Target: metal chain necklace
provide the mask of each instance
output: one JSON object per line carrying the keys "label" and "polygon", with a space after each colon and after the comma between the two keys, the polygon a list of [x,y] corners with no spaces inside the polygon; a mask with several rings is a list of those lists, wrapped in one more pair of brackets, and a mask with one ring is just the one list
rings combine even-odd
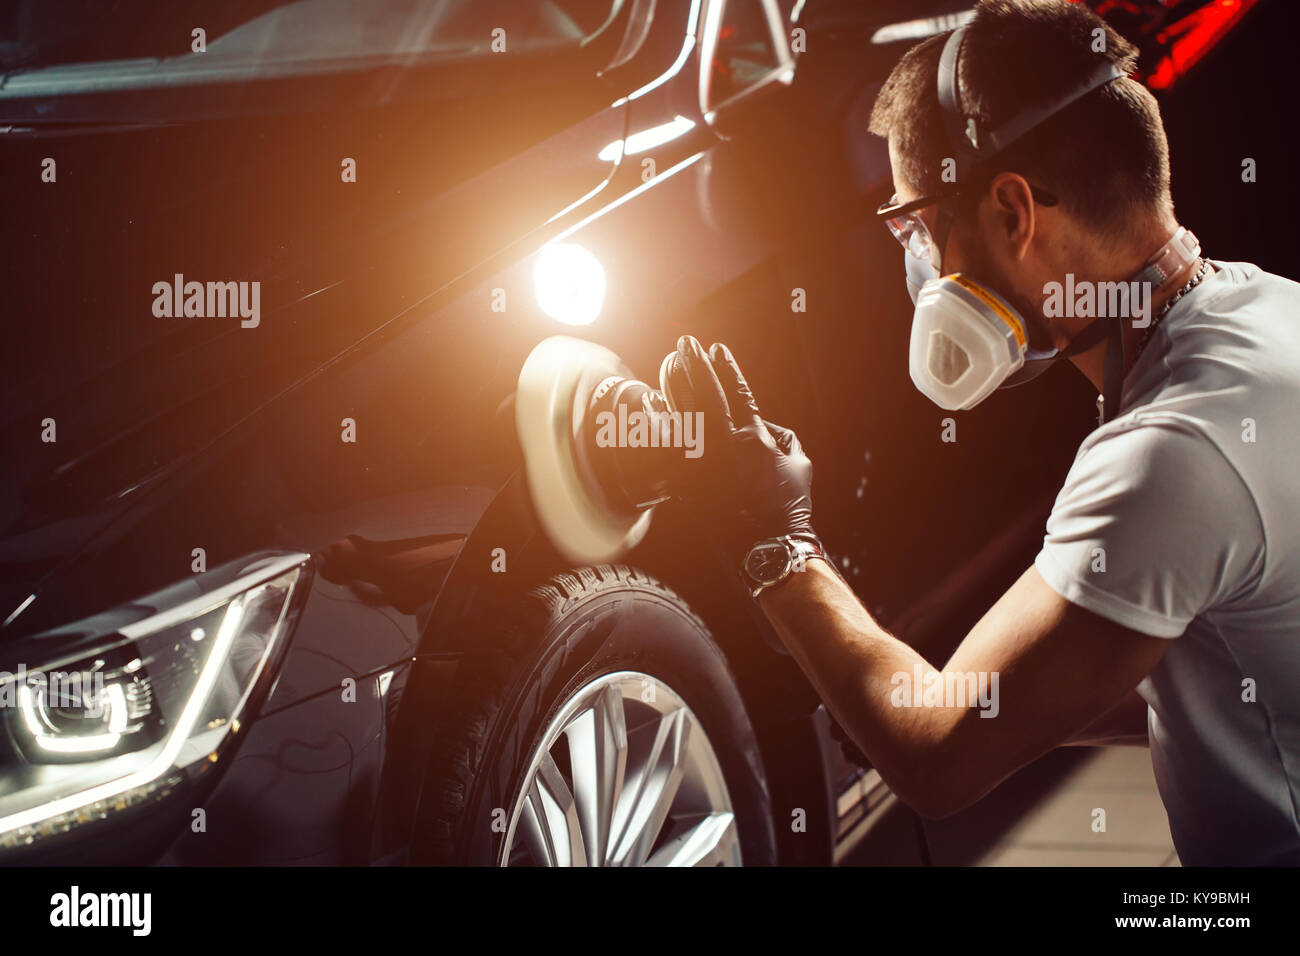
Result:
{"label": "metal chain necklace", "polygon": [[1158,326],[1168,313],[1179,300],[1200,284],[1203,279],[1209,274],[1210,264],[1209,258],[1204,258],[1199,269],[1161,308],[1140,340],[1134,354],[1130,367],[1135,367]]}

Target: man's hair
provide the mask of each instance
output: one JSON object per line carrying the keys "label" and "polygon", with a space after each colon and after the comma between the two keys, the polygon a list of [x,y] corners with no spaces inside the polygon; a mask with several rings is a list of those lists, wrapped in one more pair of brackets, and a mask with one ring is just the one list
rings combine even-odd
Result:
{"label": "man's hair", "polygon": [[[1167,142],[1157,102],[1146,88],[1126,75],[1080,98],[1013,143],[984,172],[1015,171],[1059,196],[1061,206],[1100,232],[1122,234],[1136,209],[1158,216],[1172,216]],[[1104,56],[1127,75],[1136,65],[1138,50],[1083,5],[1062,0],[981,0],[966,30],[959,57],[960,105],[964,114],[976,116],[980,129],[992,129],[1028,108],[1053,104],[1082,82]],[[953,156],[937,94],[937,68],[948,33],[924,41],[903,55],[879,93],[871,116],[870,131],[879,136],[895,135],[901,178],[926,195],[941,190],[944,158]]]}

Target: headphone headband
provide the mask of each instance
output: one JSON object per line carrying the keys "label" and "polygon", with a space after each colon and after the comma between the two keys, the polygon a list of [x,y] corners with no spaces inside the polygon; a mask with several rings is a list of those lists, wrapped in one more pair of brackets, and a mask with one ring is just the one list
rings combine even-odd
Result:
{"label": "headphone headband", "polygon": [[950,145],[955,149],[959,179],[974,165],[990,160],[1046,120],[1085,95],[1125,74],[1109,60],[1103,60],[1076,86],[1054,103],[1025,110],[993,129],[981,129],[976,117],[963,114],[960,103],[960,82],[958,68],[961,48],[967,27],[963,25],[955,30],[946,42],[939,61],[937,80],[938,96]]}

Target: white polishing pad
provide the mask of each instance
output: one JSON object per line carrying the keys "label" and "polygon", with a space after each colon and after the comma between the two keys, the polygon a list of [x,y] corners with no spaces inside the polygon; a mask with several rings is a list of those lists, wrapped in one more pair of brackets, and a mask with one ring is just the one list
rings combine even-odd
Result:
{"label": "white polishing pad", "polygon": [[617,559],[641,541],[650,526],[650,510],[633,515],[614,514],[584,484],[574,448],[582,439],[581,430],[584,411],[595,386],[610,376],[632,377],[617,355],[594,343],[566,336],[553,336],[537,344],[521,368],[515,404],[517,432],[524,458],[528,486],[540,523],[553,545],[571,562],[596,563]]}

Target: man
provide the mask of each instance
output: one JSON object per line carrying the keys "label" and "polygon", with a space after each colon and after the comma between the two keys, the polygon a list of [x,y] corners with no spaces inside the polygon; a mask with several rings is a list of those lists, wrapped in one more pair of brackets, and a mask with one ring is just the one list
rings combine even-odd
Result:
{"label": "man", "polygon": [[[968,806],[1017,769],[1062,743],[1147,742],[1177,849],[1184,864],[1300,864],[1300,429],[1300,286],[1247,264],[1206,260],[1173,217],[1165,135],[1156,102],[1129,74],[1137,61],[1134,48],[1083,6],[1058,0],[984,0],[961,33],[928,39],[904,56],[877,98],[871,131],[887,138],[897,197],[881,211],[905,247],[915,297],[912,378],[945,408],[969,408],[993,388],[1066,358],[1101,391],[1104,423],[1084,441],[1056,502],[1037,558],[938,669],[877,625],[821,552],[812,525],[811,466],[793,433],[765,422],[734,358],[725,347],[681,339],[669,381],[705,409],[710,451],[684,477],[683,496],[719,517],[766,615],[837,721],[902,799],[927,817],[942,817]],[[997,711],[968,706],[899,706],[900,675],[921,674],[927,687],[970,673],[997,678]],[[1062,307],[1060,288],[1096,289],[1095,309]],[[1129,281],[1139,281],[1123,315],[1099,307]]]}

